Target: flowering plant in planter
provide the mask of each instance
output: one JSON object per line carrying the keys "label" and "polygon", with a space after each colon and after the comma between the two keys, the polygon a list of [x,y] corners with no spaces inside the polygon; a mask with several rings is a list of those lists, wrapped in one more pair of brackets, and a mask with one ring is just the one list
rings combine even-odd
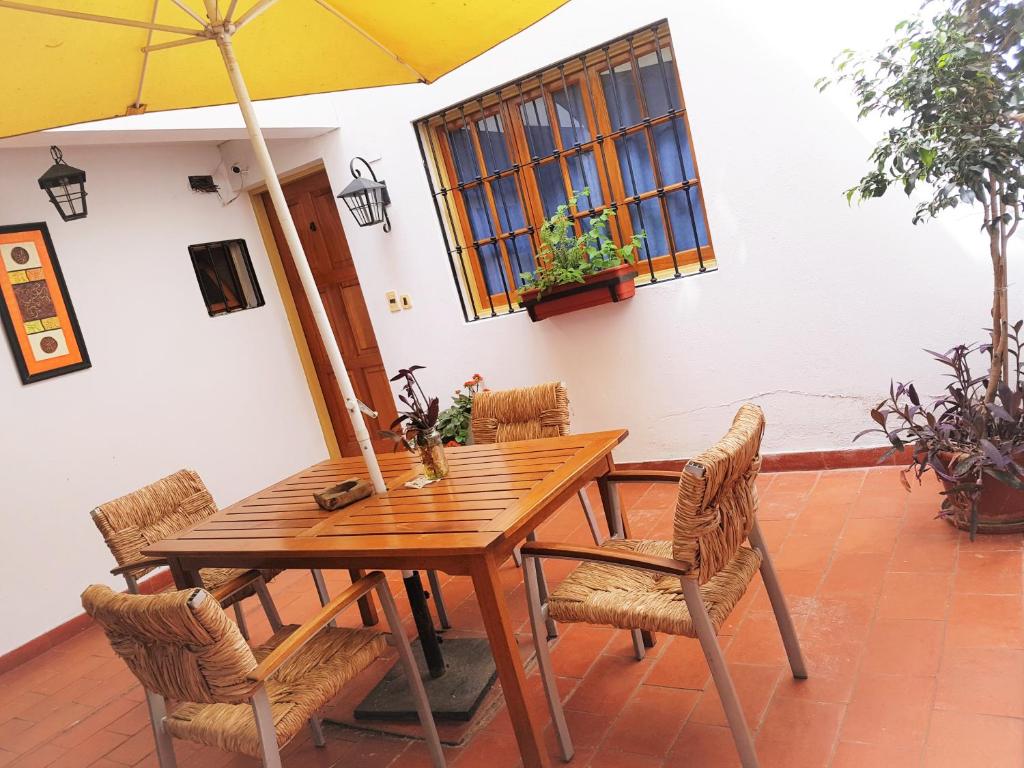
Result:
{"label": "flowering plant in planter", "polygon": [[1009,327],[1010,355],[1014,359],[1012,383],[1000,382],[993,402],[986,401],[987,376],[975,376],[970,367],[971,356],[982,356],[988,353],[988,344],[958,345],[945,353],[929,352],[936,361],[950,369],[950,381],[942,395],[924,403],[912,383],[891,384],[889,397],[870,412],[878,426],[861,432],[855,439],[874,433],[882,433],[892,445],[883,460],[906,448],[911,450],[911,464],[899,476],[909,491],[908,473],[913,472],[918,480],[930,469],[943,481],[945,487],[940,515],[954,519],[967,513],[963,521],[973,537],[979,526],[979,505],[987,477],[1024,492],[1024,366],[1020,334],[1024,320]]}
{"label": "flowering plant in planter", "polygon": [[[978,528],[978,496],[985,476],[1014,488],[1021,475],[1015,458],[1019,432],[1020,360],[1011,366],[1010,341],[1016,343],[1019,327],[1008,325],[1007,268],[1008,242],[1017,230],[1024,206],[1024,94],[1024,3],[999,0],[929,0],[924,7],[936,9],[931,18],[918,17],[898,23],[895,39],[875,55],[862,57],[845,50],[836,60],[837,80],[851,85],[862,117],[875,114],[890,125],[871,153],[872,169],[845,193],[849,201],[877,198],[896,186],[908,195],[923,194],[912,219],[915,224],[933,218],[946,209],[981,203],[993,274],[991,339],[987,344],[957,347],[935,359],[953,369],[954,382],[935,403],[924,407],[912,385],[893,386],[888,400],[871,413],[896,450],[912,443],[918,473],[929,467],[938,470],[940,454],[949,453],[947,500],[973,494],[970,530]],[[967,360],[974,352],[989,356],[987,375],[973,377]],[[885,422],[888,415],[900,419],[900,428],[890,429]],[[1018,502],[1018,519],[1024,525],[1024,495]],[[824,77],[819,83],[822,90],[832,82]]]}
{"label": "flowering plant in planter", "polygon": [[534,258],[536,268],[534,273],[521,272],[522,291],[536,291],[539,299],[556,286],[585,282],[587,277],[624,264],[632,264],[635,258],[634,254],[645,235],[642,231],[623,246],[616,246],[606,234],[609,219],[616,214],[609,208],[590,218],[589,230],[576,237],[570,207],[576,207],[579,196],[590,196],[589,187],[581,191],[574,191],[567,203],[558,206],[554,215],[544,221],[539,232],[541,246]]}
{"label": "flowering plant in planter", "polygon": [[470,434],[471,411],[473,398],[483,387],[483,377],[478,373],[474,373],[470,379],[464,382],[461,389],[455,389],[453,397],[453,405],[441,412],[438,418],[437,426],[445,445],[467,445]]}

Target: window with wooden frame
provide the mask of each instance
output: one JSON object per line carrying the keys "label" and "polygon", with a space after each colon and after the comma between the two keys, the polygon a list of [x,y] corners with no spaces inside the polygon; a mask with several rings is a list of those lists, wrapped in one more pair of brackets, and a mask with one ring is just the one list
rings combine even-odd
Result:
{"label": "window with wooden frame", "polygon": [[238,239],[189,246],[189,252],[203,299],[211,317],[256,307],[263,306],[265,302],[252,266],[251,260],[245,241]]}
{"label": "window with wooden frame", "polygon": [[416,128],[465,317],[469,321],[517,311],[521,273],[533,273],[540,225],[577,191],[582,192],[572,213],[579,236],[589,225],[590,217],[610,207],[614,212],[607,235],[621,246],[637,233],[645,234],[637,256],[638,284],[649,284],[713,270],[716,266],[681,87],[667,23],[662,21],[587,51],[419,120]]}

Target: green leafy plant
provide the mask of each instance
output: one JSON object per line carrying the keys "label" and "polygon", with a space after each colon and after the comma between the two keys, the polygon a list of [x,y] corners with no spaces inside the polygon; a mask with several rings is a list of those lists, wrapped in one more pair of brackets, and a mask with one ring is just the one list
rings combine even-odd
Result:
{"label": "green leafy plant", "polygon": [[555,286],[585,282],[585,277],[635,260],[635,253],[645,236],[643,232],[636,234],[626,245],[618,246],[607,236],[608,221],[616,213],[608,207],[599,214],[591,217],[588,230],[577,237],[570,209],[575,207],[580,196],[589,196],[589,188],[581,191],[574,191],[567,203],[558,206],[554,215],[544,221],[540,229],[541,246],[534,258],[536,268],[533,274],[526,272],[520,274],[523,291],[538,290],[538,298]]}
{"label": "green leafy plant", "polygon": [[453,405],[441,412],[438,418],[437,427],[445,444],[465,445],[468,441],[470,432],[472,402],[475,395],[483,389],[483,377],[476,372],[470,379],[464,382],[461,389],[456,389],[453,396]]}
{"label": "green leafy plant", "polygon": [[[916,190],[925,196],[912,217],[915,224],[939,215],[944,209],[980,202],[983,210],[982,229],[987,232],[994,279],[989,373],[984,394],[984,402],[993,403],[1000,383],[1009,379],[1007,284],[1007,245],[1017,228],[1021,214],[1024,185],[1024,132],[1021,111],[1024,100],[1024,3],[1001,0],[950,0],[925,4],[938,9],[931,18],[917,17],[897,24],[897,37],[876,54],[862,57],[847,49],[836,58],[836,80],[852,86],[861,118],[874,114],[891,124],[869,157],[874,167],[846,192],[847,200],[879,198],[895,185],[910,196]],[[823,91],[833,80],[825,77],[817,83]]]}

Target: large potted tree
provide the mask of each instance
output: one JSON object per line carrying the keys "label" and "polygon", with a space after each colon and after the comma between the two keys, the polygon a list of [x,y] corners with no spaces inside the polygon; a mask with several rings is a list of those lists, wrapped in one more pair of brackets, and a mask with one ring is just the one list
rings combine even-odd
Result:
{"label": "large potted tree", "polygon": [[[877,426],[861,434],[883,433],[896,451],[911,450],[911,464],[901,477],[909,489],[906,474],[935,471],[945,485],[942,514],[953,523],[972,532],[1024,530],[1024,415],[1020,351],[1016,338],[1021,326],[1009,324],[1007,293],[1007,251],[1021,217],[1024,180],[1024,136],[1021,113],[1024,108],[1024,4],[1002,0],[947,0],[925,3],[925,13],[896,25],[896,37],[875,55],[863,56],[846,50],[836,58],[836,76],[818,81],[822,90],[834,80],[851,85],[861,117],[876,116],[886,123],[886,131],[871,153],[872,169],[845,194],[850,201],[880,197],[894,187],[919,200],[913,218],[915,225],[961,205],[980,205],[982,227],[987,236],[993,279],[990,339],[981,344],[959,344],[944,354],[931,353],[942,365],[950,367],[953,381],[940,397],[924,402],[912,384],[892,385],[889,396],[871,412]],[[971,359],[981,358],[985,373],[971,373]]]}

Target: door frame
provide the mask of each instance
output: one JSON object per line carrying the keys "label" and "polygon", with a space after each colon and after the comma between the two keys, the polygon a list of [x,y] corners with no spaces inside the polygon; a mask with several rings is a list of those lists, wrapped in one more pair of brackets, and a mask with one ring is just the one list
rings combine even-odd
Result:
{"label": "door frame", "polygon": [[[267,191],[266,183],[262,182],[247,191],[288,322],[329,455],[331,459],[342,458],[337,436],[334,429],[305,334],[297,310],[294,296],[288,282],[281,254],[270,224],[270,214],[262,199],[262,194]],[[322,158],[277,176],[282,185],[322,172],[330,179]]]}

